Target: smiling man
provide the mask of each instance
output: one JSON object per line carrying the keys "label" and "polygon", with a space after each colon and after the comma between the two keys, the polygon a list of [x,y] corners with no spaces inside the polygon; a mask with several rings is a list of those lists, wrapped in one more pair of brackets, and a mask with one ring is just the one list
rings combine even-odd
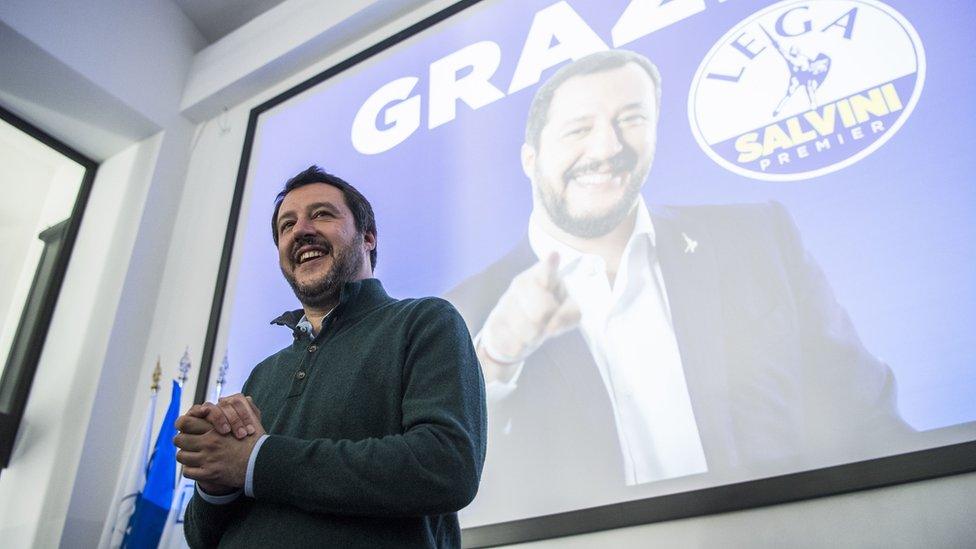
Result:
{"label": "smiling man", "polygon": [[505,510],[493,519],[522,517],[647,496],[634,485],[709,473],[713,482],[797,469],[808,464],[863,458],[908,430],[896,411],[894,379],[889,369],[865,350],[821,273],[804,250],[789,215],[778,203],[648,208],[641,194],[655,157],[662,79],[650,60],[632,51],[614,50],[596,53],[561,67],[539,87],[529,109],[520,164],[532,187],[533,207],[525,240],[502,259],[448,293],[471,329],[487,382],[492,440],[481,493],[469,512]]}
{"label": "smiling man", "polygon": [[184,475],[197,481],[197,492],[186,510],[185,533],[192,547],[459,547],[460,531],[456,512],[475,497],[485,453],[485,414],[484,385],[469,334],[455,308],[438,298],[394,300],[372,275],[376,262],[377,235],[372,206],[356,189],[344,181],[313,166],[288,181],[277,199],[271,226],[281,270],[302,306],[271,321],[291,330],[295,341],[256,366],[240,394],[193,407],[177,421],[178,461],[184,465]]}

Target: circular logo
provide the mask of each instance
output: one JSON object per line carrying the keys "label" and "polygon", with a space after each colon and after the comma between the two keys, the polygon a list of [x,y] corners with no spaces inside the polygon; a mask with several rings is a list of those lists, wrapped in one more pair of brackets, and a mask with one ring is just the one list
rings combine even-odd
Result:
{"label": "circular logo", "polygon": [[689,96],[689,118],[693,134],[704,152],[719,164],[737,174],[761,180],[786,181],[811,178],[841,169],[871,154],[895,134],[914,109],[923,88],[925,69],[924,51],[918,33],[900,13],[878,0],[786,0],[772,5],[746,18],[720,39],[706,55],[693,80]]}

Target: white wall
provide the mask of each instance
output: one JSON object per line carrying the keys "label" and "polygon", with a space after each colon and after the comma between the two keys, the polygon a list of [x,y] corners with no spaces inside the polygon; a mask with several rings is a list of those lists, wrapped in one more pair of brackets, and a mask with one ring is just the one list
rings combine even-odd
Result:
{"label": "white wall", "polygon": [[188,69],[196,52],[207,43],[195,27],[170,0],[143,0],[121,3],[111,0],[62,1],[4,0],[0,5],[0,18],[26,38],[114,97],[120,100],[161,128],[177,113]]}
{"label": "white wall", "polygon": [[41,357],[10,464],[0,475],[0,538],[7,547],[49,547],[57,545],[67,512],[68,496],[75,477],[92,400],[128,261],[136,234],[127,228],[138,223],[160,141],[158,137],[131,147],[102,164],[95,182],[51,323],[48,340]]}
{"label": "white wall", "polygon": [[[111,313],[105,318],[102,353],[97,363],[99,369],[93,371],[85,421],[79,431],[81,437],[76,473],[64,494],[67,515],[62,546],[91,547],[96,544],[109,506],[121,463],[133,414],[142,413],[150,384],[146,375],[154,367],[156,356],[148,357],[146,344],[151,325],[149,321],[156,306],[179,202],[182,193],[185,168],[194,139],[195,127],[182,118],[168,124],[168,129],[147,141],[155,143],[157,153],[153,163],[140,172],[148,181],[140,202],[130,201],[125,204],[133,217],[118,225],[118,230],[131,240],[123,260],[126,267],[113,275],[118,299],[99,302]],[[169,399],[168,380],[175,377],[179,354],[175,359],[163,354],[164,375],[156,426],[164,412]]]}
{"label": "white wall", "polygon": [[9,468],[0,473],[0,545],[7,547],[52,547],[77,543],[76,533],[99,528],[105,513],[97,510],[105,491],[114,484],[140,372],[149,329],[182,188],[195,126],[179,113],[180,96],[193,56],[205,43],[195,28],[169,0],[149,0],[121,5],[108,0],[81,2],[36,2],[11,0],[0,3],[0,102],[20,116],[101,163],[64,281]]}
{"label": "white wall", "polygon": [[[0,541],[9,547],[92,546],[97,540],[119,472],[122,452],[137,428],[153,365],[159,355],[169,377],[187,346],[195,366],[199,363],[234,183],[250,108],[447,5],[450,0],[366,2],[358,13],[345,2],[342,22],[311,13],[317,3],[298,0],[286,2],[284,19],[266,18],[242,29],[249,40],[264,44],[240,60],[228,57],[240,53],[219,43],[196,53],[193,36],[161,0],[137,3],[164,21],[165,34],[147,30],[146,46],[116,71],[94,65],[112,46],[98,18],[141,27],[149,20],[142,11],[130,21],[114,13],[114,4],[98,0],[90,11],[74,10],[72,14],[94,24],[70,30],[64,39],[44,37],[49,15],[59,33],[65,24],[61,16],[25,0],[3,2],[0,19],[96,87],[95,96],[113,98],[159,132],[151,137],[126,137],[131,146],[103,164],[59,303],[12,466],[0,474]],[[968,475],[785,505],[604,532],[534,544],[542,547],[731,546],[848,546],[929,545],[945,547],[972,545],[972,494],[976,488],[976,476]],[[160,53],[170,82],[157,89],[132,84],[151,80],[155,52],[172,39],[178,54]],[[191,375],[182,407],[188,407],[197,380]],[[297,33],[307,38],[280,48]],[[86,50],[86,37],[101,45]],[[185,82],[188,73],[196,83],[192,89]],[[315,20],[320,32],[304,26]],[[226,45],[241,39],[232,32]],[[196,128],[188,119],[207,121]],[[77,131],[68,137],[85,140]]]}

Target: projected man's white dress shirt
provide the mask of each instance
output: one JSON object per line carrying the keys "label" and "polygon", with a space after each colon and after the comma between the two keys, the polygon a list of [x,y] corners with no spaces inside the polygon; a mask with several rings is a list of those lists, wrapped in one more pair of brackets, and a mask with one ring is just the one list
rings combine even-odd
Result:
{"label": "projected man's white dress shirt", "polygon": [[[529,240],[537,258],[545,258],[554,250],[560,255],[559,273],[570,297],[579,305],[581,313],[580,330],[598,367],[612,405],[627,484],[631,485],[705,472],[707,467],[688,391],[661,273],[654,250],[655,232],[646,205],[640,200],[634,229],[624,250],[613,285],[608,280],[605,263],[600,256],[582,253],[554,239],[542,230],[535,214],[529,219]],[[509,383],[492,382],[488,387],[489,401],[503,398],[515,390],[522,367]]]}

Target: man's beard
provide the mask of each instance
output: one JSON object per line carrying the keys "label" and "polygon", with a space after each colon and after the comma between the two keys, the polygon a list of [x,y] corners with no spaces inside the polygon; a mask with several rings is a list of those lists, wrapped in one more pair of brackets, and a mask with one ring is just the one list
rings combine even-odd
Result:
{"label": "man's beard", "polygon": [[[623,222],[630,212],[635,201],[648,174],[650,165],[644,168],[639,168],[637,154],[629,148],[622,151],[612,158],[603,162],[595,162],[569,169],[564,173],[558,186],[543,182],[540,174],[536,172],[537,192],[552,222],[560,229],[571,235],[582,238],[594,238],[606,235]],[[600,168],[604,163],[609,164],[612,174],[627,178],[626,186],[619,200],[606,211],[586,214],[571,214],[566,197],[567,190],[574,177]]]}
{"label": "man's beard", "polygon": [[285,267],[281,268],[282,273],[303,306],[322,307],[335,303],[344,284],[355,279],[360,272],[362,260],[362,256],[357,252],[362,248],[363,240],[363,234],[357,234],[350,245],[344,246],[333,246],[325,240],[304,241],[296,244],[298,246],[311,243],[325,247],[332,256],[333,262],[331,269],[319,279],[305,284],[300,284],[291,272],[286,271]]}

